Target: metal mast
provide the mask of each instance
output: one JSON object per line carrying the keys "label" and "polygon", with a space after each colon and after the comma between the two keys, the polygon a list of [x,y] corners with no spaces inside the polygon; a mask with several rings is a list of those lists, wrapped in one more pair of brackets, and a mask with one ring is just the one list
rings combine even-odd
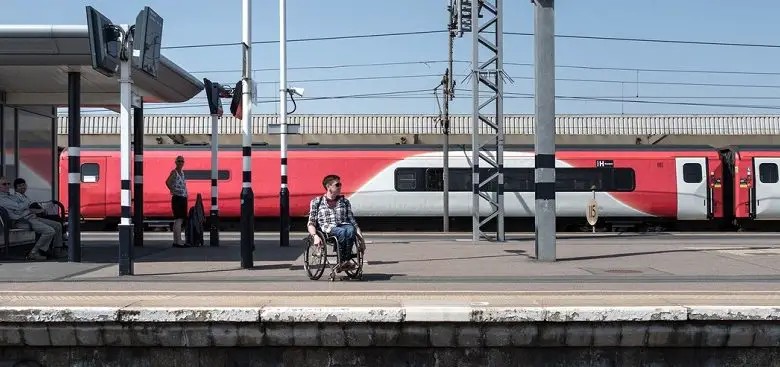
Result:
{"label": "metal mast", "polygon": [[[481,237],[488,238],[483,229],[492,219],[496,218],[496,241],[505,241],[504,225],[503,164],[504,136],[503,101],[503,45],[502,0],[477,0],[477,10],[471,12],[472,42],[473,104],[472,127],[472,172],[473,194],[472,210],[473,228],[473,241],[477,242]],[[486,218],[481,221],[480,208],[480,197],[490,206]],[[480,44],[485,51],[485,61],[480,61]],[[484,147],[489,143],[496,144],[493,153]],[[480,161],[486,162],[486,169],[480,169]],[[495,114],[492,119],[482,112]],[[481,95],[481,87],[484,87],[485,93]],[[486,136],[487,140],[480,140]]]}

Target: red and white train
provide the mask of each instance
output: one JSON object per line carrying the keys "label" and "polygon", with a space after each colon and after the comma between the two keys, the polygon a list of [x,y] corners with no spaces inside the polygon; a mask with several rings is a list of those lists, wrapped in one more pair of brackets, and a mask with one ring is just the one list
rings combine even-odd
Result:
{"label": "red and white train", "polygon": [[[780,184],[779,179],[780,147],[743,146],[722,148],[707,146],[650,146],[640,145],[594,146],[557,146],[557,213],[560,230],[584,225],[587,202],[595,195],[599,207],[600,225],[614,226],[635,225],[660,225],[667,229],[726,229],[754,227],[766,220],[780,220]],[[343,189],[361,222],[382,223],[391,229],[424,228],[425,218],[435,229],[442,224],[442,146],[398,145],[378,145],[291,146],[288,153],[288,167],[291,217],[301,220],[307,215],[310,200],[323,191],[320,181],[329,173],[342,177]],[[144,215],[149,221],[171,218],[170,197],[164,183],[177,155],[184,155],[191,206],[197,193],[201,193],[207,213],[210,200],[210,149],[208,145],[182,146],[155,146],[144,147]],[[81,147],[81,214],[86,221],[117,223],[120,215],[119,147]],[[504,166],[506,229],[510,231],[533,228],[534,202],[534,147],[506,145]],[[259,220],[268,219],[278,227],[279,199],[279,149],[273,146],[253,146],[252,181],[255,198],[255,215]],[[458,145],[450,149],[450,214],[456,228],[460,222],[467,230],[471,224],[471,148]],[[220,222],[227,225],[240,218],[241,164],[241,146],[220,147],[218,179]],[[60,162],[60,199],[67,208],[67,151],[62,151]],[[480,208],[487,214],[488,204],[484,201]]]}

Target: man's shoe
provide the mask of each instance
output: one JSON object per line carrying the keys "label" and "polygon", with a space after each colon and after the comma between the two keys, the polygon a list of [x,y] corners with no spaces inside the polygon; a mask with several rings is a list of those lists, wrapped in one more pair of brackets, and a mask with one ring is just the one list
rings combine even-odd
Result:
{"label": "man's shoe", "polygon": [[42,261],[47,259],[47,258],[34,251],[32,251],[26,256],[26,260],[31,260]]}

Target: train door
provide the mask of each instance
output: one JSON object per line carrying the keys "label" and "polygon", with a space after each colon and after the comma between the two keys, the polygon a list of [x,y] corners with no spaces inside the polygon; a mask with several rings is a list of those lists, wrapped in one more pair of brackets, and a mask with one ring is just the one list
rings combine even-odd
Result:
{"label": "train door", "polygon": [[707,169],[707,161],[705,157],[697,158],[676,158],[677,196],[677,211],[678,219],[685,220],[707,220],[709,209],[708,202]]}
{"label": "train door", "polygon": [[107,214],[106,209],[106,187],[106,167],[107,159],[104,157],[81,157],[81,172],[80,178],[81,192],[80,205],[82,215],[86,218],[105,218]]}
{"label": "train door", "polygon": [[778,169],[780,162],[780,158],[753,158],[753,166],[755,172],[753,202],[754,211],[756,219],[780,219],[780,187]]}

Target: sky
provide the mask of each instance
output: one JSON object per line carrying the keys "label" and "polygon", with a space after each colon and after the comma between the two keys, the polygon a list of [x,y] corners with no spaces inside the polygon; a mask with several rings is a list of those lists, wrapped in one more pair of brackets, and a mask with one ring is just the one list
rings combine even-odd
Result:
{"label": "sky", "polygon": [[[743,47],[730,45],[700,45],[555,37],[557,114],[774,114],[780,107],[780,42],[779,1],[759,0],[743,3],[724,0],[557,0],[555,11],[555,35],[759,44],[764,47]],[[448,0],[340,1],[287,0],[288,86],[305,88],[305,97],[330,99],[298,100],[296,114],[436,114],[440,112],[433,90],[438,85],[447,65],[447,33],[332,40],[292,41],[309,38],[442,30],[446,29]],[[241,1],[169,0],[126,1],[36,0],[1,0],[0,24],[86,24],[85,6],[91,5],[116,23],[131,23],[143,6],[150,6],[164,19],[163,54],[199,79],[206,78],[232,86],[241,79],[242,51],[239,45],[212,47],[181,47],[211,44],[241,42]],[[279,1],[255,1],[252,10],[252,41],[271,41],[251,47],[253,76],[260,85],[255,113],[278,114],[279,40]],[[504,113],[534,113],[533,36],[504,34],[505,73],[514,81],[505,83]],[[456,95],[449,108],[452,114],[471,114],[471,79],[465,79],[471,67],[471,33],[455,40]],[[529,0],[504,0],[504,33],[534,33],[534,6]],[[179,105],[147,104],[145,114],[208,114],[203,93]],[[84,112],[113,113],[103,109],[85,109]]]}

